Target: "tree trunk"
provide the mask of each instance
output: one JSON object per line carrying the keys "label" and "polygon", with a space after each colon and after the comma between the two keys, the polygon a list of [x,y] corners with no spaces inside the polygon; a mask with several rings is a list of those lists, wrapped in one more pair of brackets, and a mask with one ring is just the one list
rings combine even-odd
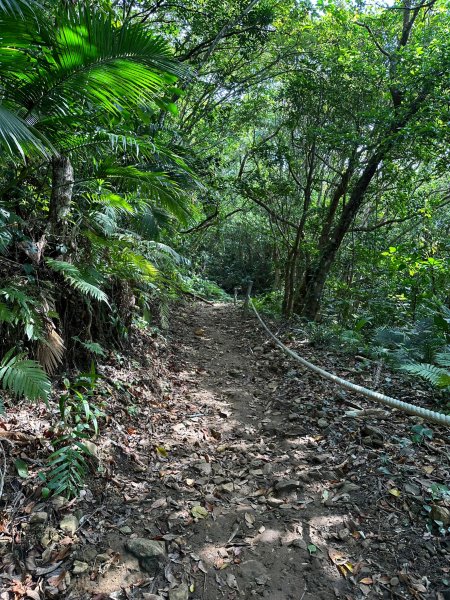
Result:
{"label": "tree trunk", "polygon": [[50,210],[49,215],[51,226],[55,229],[65,225],[70,209],[71,204],[74,180],[74,172],[69,158],[65,156],[56,156],[52,162],[52,188],[50,202]]}
{"label": "tree trunk", "polygon": [[310,320],[315,320],[318,315],[324,286],[327,278],[343,239],[348,230],[362,203],[369,184],[374,176],[383,157],[382,153],[375,153],[370,160],[353,188],[349,201],[343,211],[339,222],[322,249],[318,261],[314,267],[305,271],[304,278],[297,295],[294,307],[294,312]]}

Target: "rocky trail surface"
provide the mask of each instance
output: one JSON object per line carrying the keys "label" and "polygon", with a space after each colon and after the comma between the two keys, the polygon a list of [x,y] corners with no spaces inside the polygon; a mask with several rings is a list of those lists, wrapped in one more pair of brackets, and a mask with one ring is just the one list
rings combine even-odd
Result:
{"label": "rocky trail surface", "polygon": [[[446,430],[432,426],[432,436],[418,418],[386,410],[336,388],[286,358],[259,330],[255,318],[230,305],[191,304],[178,309],[166,341],[143,334],[136,336],[133,359],[119,359],[100,369],[115,401],[94,450],[102,470],[90,480],[80,499],[40,501],[36,481],[22,482],[10,472],[5,481],[5,508],[0,526],[0,548],[3,570],[0,582],[0,600],[32,598],[179,600],[231,600],[261,598],[276,600],[358,600],[366,598],[450,600],[450,516],[446,484],[450,481]],[[305,357],[340,375],[408,401],[427,405],[427,390],[406,388],[405,382],[356,357],[340,356],[299,343],[296,347]],[[37,458],[46,423],[43,410],[40,424],[22,434],[35,439]],[[19,409],[5,415],[2,430],[16,432],[21,422]],[[30,439],[21,459],[30,459]],[[21,442],[8,435],[16,453]]]}

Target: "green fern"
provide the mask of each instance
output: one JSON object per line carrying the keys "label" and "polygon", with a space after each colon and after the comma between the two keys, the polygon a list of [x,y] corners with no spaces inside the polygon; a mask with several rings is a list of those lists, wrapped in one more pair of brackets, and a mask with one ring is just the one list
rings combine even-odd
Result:
{"label": "green fern", "polygon": [[436,354],[435,360],[439,366],[444,367],[450,368],[450,351],[446,351]]}
{"label": "green fern", "polygon": [[8,323],[12,323],[14,320],[16,315],[15,315],[14,311],[10,309],[7,305],[2,302],[0,302],[0,324],[1,322]]}
{"label": "green fern", "polygon": [[73,288],[79,291],[83,294],[91,297],[98,301],[104,302],[108,305],[108,297],[101,289],[85,280],[79,269],[74,265],[65,261],[63,261],[47,258],[45,261],[48,266],[53,270],[63,275],[63,276]]}
{"label": "green fern", "polygon": [[51,390],[51,384],[46,374],[38,363],[35,361],[24,358],[25,354],[21,354],[13,355],[14,349],[6,354],[0,363],[0,384],[3,389],[13,392],[17,396],[24,396],[31,400],[40,399],[47,400]]}
{"label": "green fern", "polygon": [[99,343],[90,341],[85,341],[81,340],[78,336],[73,336],[72,339],[76,341],[82,346],[90,352],[95,355],[101,356],[103,357],[107,356],[104,349]]}
{"label": "green fern", "polygon": [[412,363],[405,366],[401,369],[429,381],[433,385],[437,387],[444,388],[450,387],[450,372],[444,368],[438,367],[434,365],[423,363]]}

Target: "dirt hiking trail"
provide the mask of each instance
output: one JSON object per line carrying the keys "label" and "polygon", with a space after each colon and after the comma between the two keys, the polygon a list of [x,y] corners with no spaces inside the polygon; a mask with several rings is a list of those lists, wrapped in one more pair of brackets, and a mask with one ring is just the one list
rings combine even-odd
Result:
{"label": "dirt hiking trail", "polygon": [[[444,430],[436,427],[433,439],[420,444],[406,443],[411,426],[420,422],[417,418],[384,409],[342,392],[286,358],[261,332],[254,317],[228,304],[195,304],[181,306],[173,317],[167,344],[149,337],[136,342],[133,377],[128,364],[105,367],[102,374],[122,383],[123,404],[135,406],[135,412],[119,404],[104,432],[97,453],[107,472],[92,480],[82,500],[42,507],[37,501],[28,512],[48,511],[48,521],[35,531],[34,566],[30,558],[30,543],[21,556],[36,582],[36,568],[41,576],[41,589],[52,597],[102,600],[127,598],[147,600],[231,600],[261,598],[276,600],[314,600],[384,598],[449,599],[449,540],[439,531],[427,529],[429,518],[423,508],[429,501],[429,487],[449,480]],[[322,353],[306,345],[299,347],[306,358],[370,388],[374,373],[359,368],[358,359]],[[397,382],[383,373],[379,390],[393,395]],[[446,516],[444,501],[436,496],[431,510]],[[76,519],[76,528],[61,534],[61,520]],[[424,391],[417,389],[404,400],[424,403]],[[361,410],[359,417],[344,417],[352,407]],[[48,574],[42,573],[48,563],[58,565]]]}

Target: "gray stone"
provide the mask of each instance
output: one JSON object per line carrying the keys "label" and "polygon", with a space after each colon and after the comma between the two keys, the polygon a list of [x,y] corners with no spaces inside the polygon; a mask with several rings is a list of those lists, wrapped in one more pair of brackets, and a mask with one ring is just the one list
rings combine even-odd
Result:
{"label": "gray stone", "polygon": [[174,588],[169,591],[169,600],[188,600],[189,593],[189,589],[187,585],[188,584],[183,583],[182,584]]}
{"label": "gray stone", "polygon": [[60,537],[59,533],[55,528],[51,527],[46,527],[40,541],[43,547],[47,548],[51,542],[55,542],[59,541]]}
{"label": "gray stone", "polygon": [[345,541],[349,539],[351,535],[351,533],[347,528],[343,528],[338,531],[337,534],[340,540]]}
{"label": "gray stone", "polygon": [[59,510],[65,506],[68,502],[68,500],[64,497],[59,495],[57,496],[53,496],[51,499],[51,503],[52,507],[56,510]]}
{"label": "gray stone", "polygon": [[163,568],[166,558],[166,552],[164,542],[157,541],[144,538],[136,538],[128,541],[125,545],[126,549],[137,558],[138,558],[141,568],[151,575],[154,576],[159,569]]}
{"label": "gray stone", "polygon": [[303,539],[299,537],[292,540],[288,545],[293,547],[298,548],[303,550],[307,550],[307,544]]}
{"label": "gray stone", "polygon": [[124,526],[119,528],[119,531],[123,534],[127,535],[132,533],[132,528],[126,525]]}
{"label": "gray stone", "polygon": [[48,513],[44,512],[36,512],[31,515],[30,519],[30,523],[33,524],[39,525],[44,524],[47,522],[48,518]]}
{"label": "gray stone", "polygon": [[228,493],[232,493],[234,490],[234,485],[232,482],[228,482],[228,483],[221,484],[218,489],[221,491],[227,492]]}
{"label": "gray stone", "polygon": [[209,476],[212,472],[212,464],[205,461],[201,461],[201,462],[194,463],[193,467],[196,471],[202,475]]}
{"label": "gray stone", "polygon": [[96,562],[99,563],[104,563],[109,561],[110,559],[110,555],[106,553],[101,553],[103,554],[98,554],[96,557]]}
{"label": "gray stone", "polygon": [[329,422],[325,419],[324,418],[320,418],[319,420],[318,418],[317,424],[319,428],[324,429],[328,427],[329,426]]}
{"label": "gray stone", "polygon": [[75,575],[84,573],[88,571],[89,567],[88,563],[76,560],[74,562],[72,571]]}
{"label": "gray stone", "polygon": [[296,480],[280,480],[275,484],[274,488],[277,493],[288,493],[293,491],[296,490],[301,487],[301,485],[300,481]]}
{"label": "gray stone", "polygon": [[71,514],[70,515],[66,515],[60,522],[60,529],[61,529],[65,532],[70,534],[74,534],[78,528],[79,524],[79,520],[78,519],[75,515]]}
{"label": "gray stone", "polygon": [[450,510],[444,507],[437,505],[433,505],[431,512],[431,518],[436,521],[442,522],[444,526],[450,525]]}
{"label": "gray stone", "polygon": [[348,494],[351,492],[360,490],[360,486],[351,482],[347,481],[345,481],[339,489],[339,493],[342,494]]}
{"label": "gray stone", "polygon": [[157,595],[150,593],[143,593],[142,596],[143,600],[164,600],[162,596]]}

